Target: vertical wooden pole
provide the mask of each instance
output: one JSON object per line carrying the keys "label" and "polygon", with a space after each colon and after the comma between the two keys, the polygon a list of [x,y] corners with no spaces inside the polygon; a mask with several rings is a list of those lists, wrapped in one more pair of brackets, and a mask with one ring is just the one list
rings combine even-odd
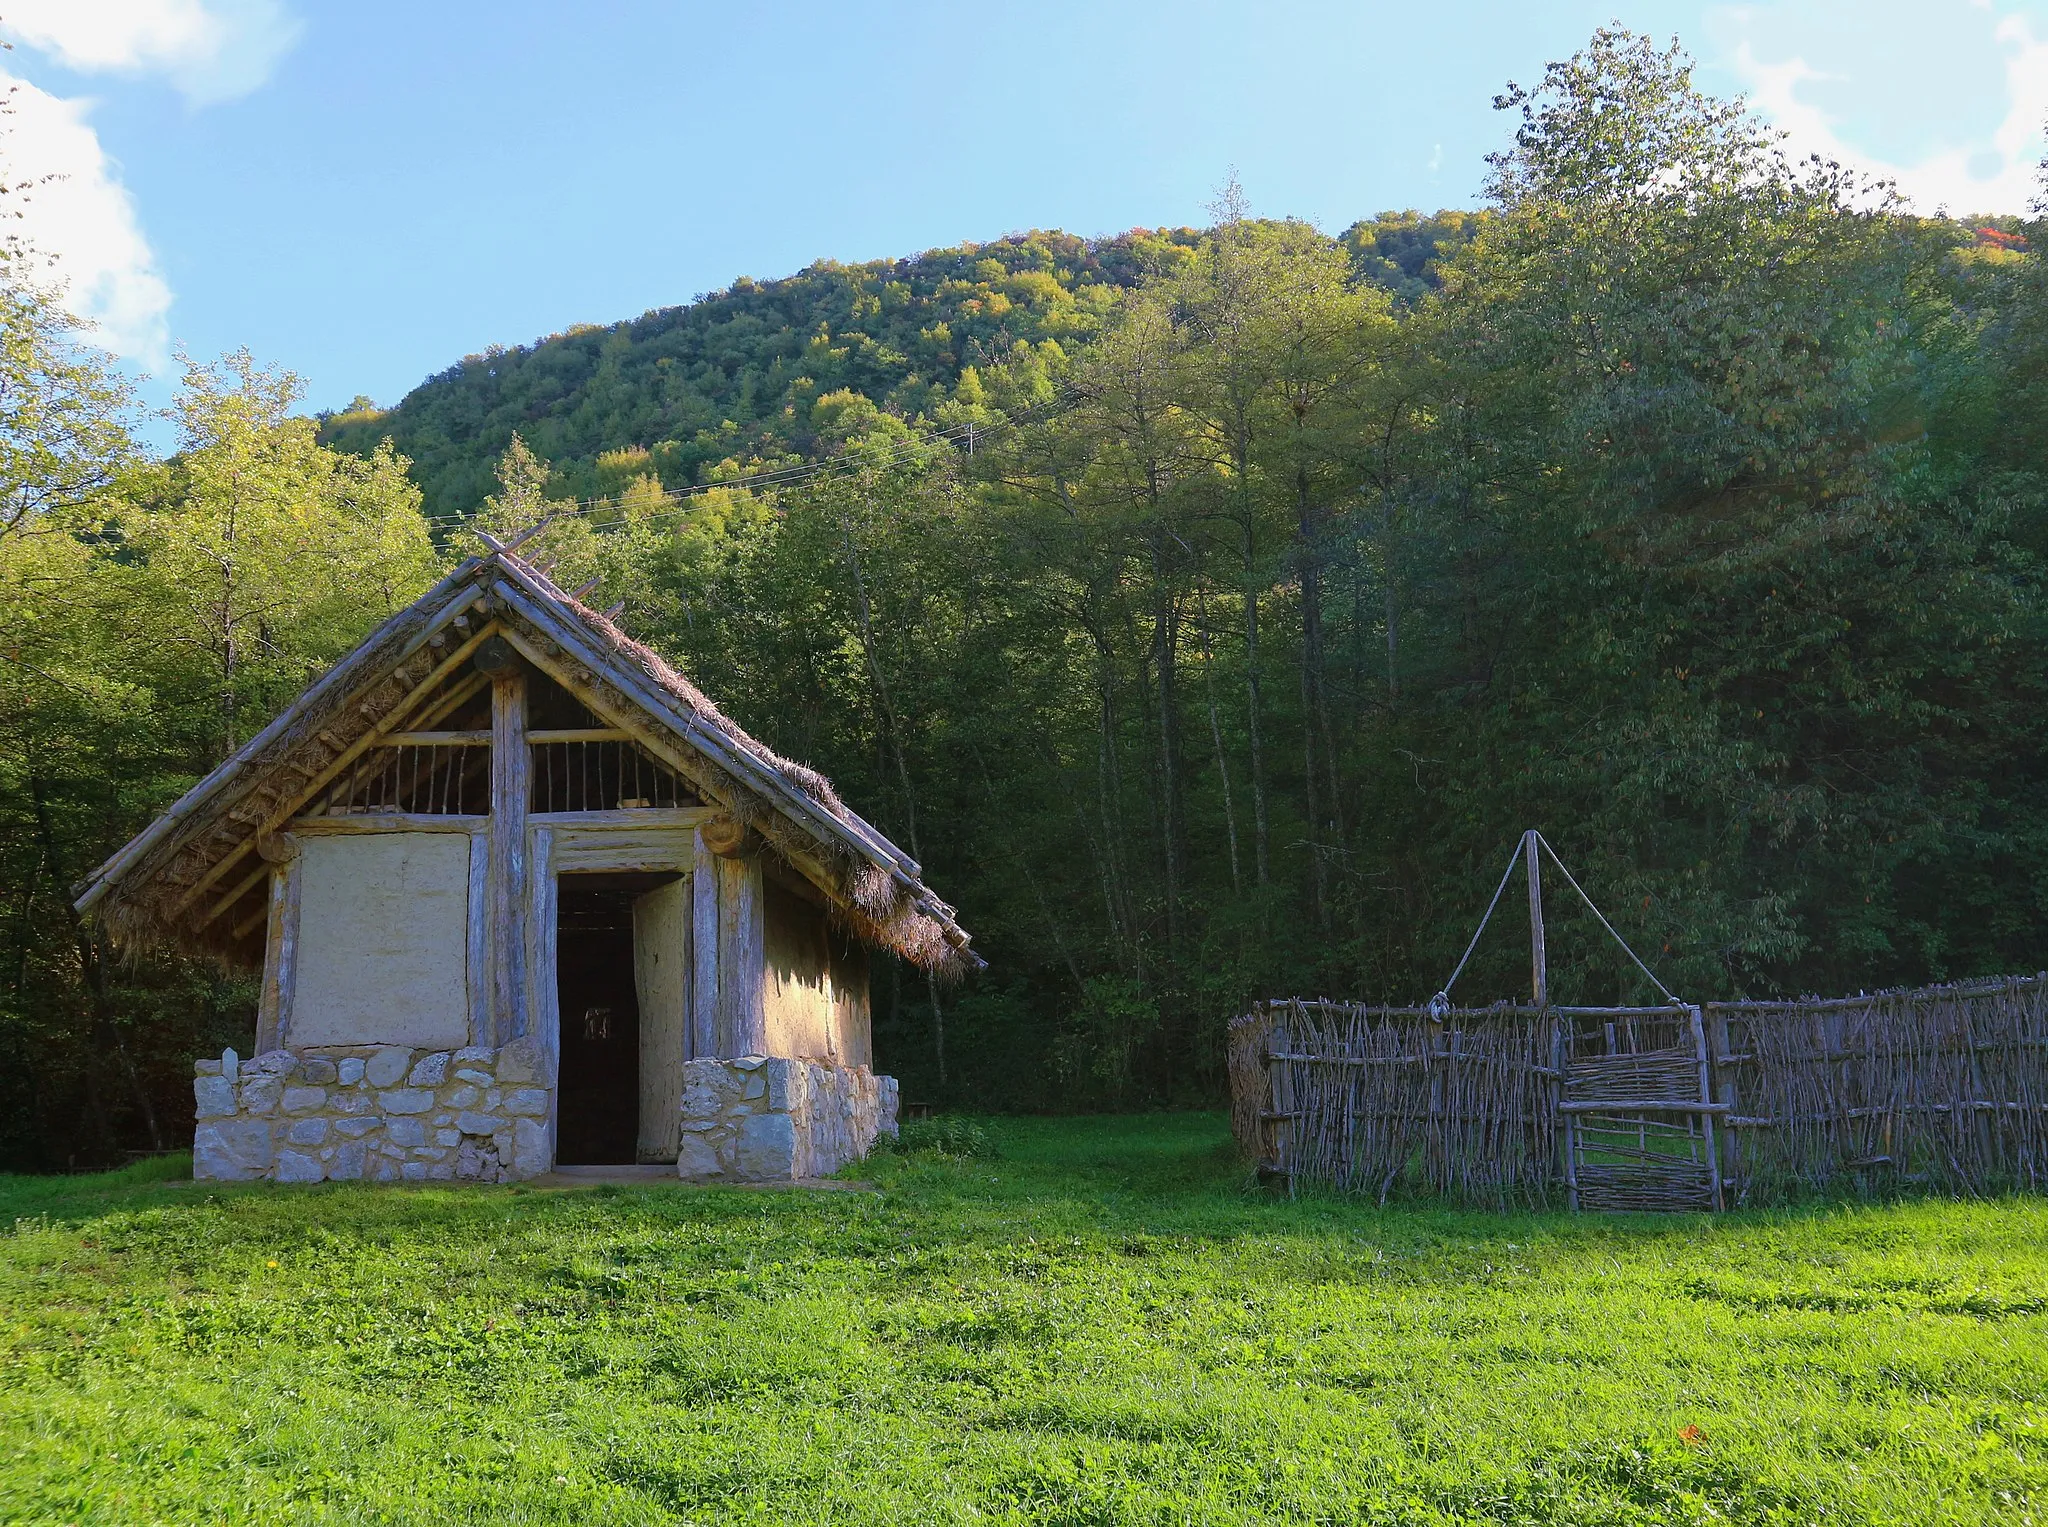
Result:
{"label": "vertical wooden pole", "polygon": [[276,864],[271,873],[264,979],[259,998],[256,1054],[286,1047],[289,1043],[298,945],[301,862],[294,840],[291,856]]}
{"label": "vertical wooden pole", "polygon": [[706,846],[701,829],[696,835],[691,883],[693,975],[691,989],[691,1039],[687,1059],[720,1058],[718,1015],[720,941],[719,932],[717,859]]}
{"label": "vertical wooden pole", "polygon": [[[1726,1105],[1730,1116],[1738,1112],[1738,1093],[1734,1067],[1724,1058],[1732,1053],[1726,1010],[1717,1004],[1702,1010],[1705,1023],[1713,1101]],[[1739,1203],[1739,1182],[1738,1135],[1725,1121],[1717,1124],[1716,1132],[1719,1145],[1721,1190],[1724,1208],[1731,1193],[1736,1192]]]}
{"label": "vertical wooden pole", "polygon": [[765,935],[761,861],[749,855],[737,858],[718,857],[719,946],[718,957],[720,1053],[730,1058],[769,1053],[765,1008]]}
{"label": "vertical wooden pole", "polygon": [[529,761],[526,731],[526,676],[523,668],[515,664],[492,674],[492,735],[490,856],[491,1015],[494,1045],[503,1045],[527,1032],[526,925],[527,832]]}
{"label": "vertical wooden pole", "polygon": [[[1708,1103],[1716,1101],[1712,1080],[1711,1056],[1701,1009],[1691,1005],[1688,1010],[1690,1028],[1696,1051],[1700,1101]],[[1700,1115],[1705,1157],[1709,1167],[1711,1206],[1716,1212],[1724,1208],[1721,1164],[1718,1149],[1716,1121],[1713,1114]]]}
{"label": "vertical wooden pole", "polygon": [[1548,1004],[1547,963],[1541,884],[1539,839],[1536,830],[1525,831],[1524,839],[1527,867],[1531,937],[1531,974],[1533,1003],[1540,1009]]}

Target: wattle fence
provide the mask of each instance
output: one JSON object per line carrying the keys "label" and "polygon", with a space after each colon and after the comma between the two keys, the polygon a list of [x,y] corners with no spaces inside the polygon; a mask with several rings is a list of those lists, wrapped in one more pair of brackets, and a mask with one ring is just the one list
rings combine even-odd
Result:
{"label": "wattle fence", "polygon": [[1299,999],[1265,1003],[1230,1026],[1233,1131],[1267,1177],[1285,1184],[1314,1183],[1376,1198],[1426,1195],[1500,1207],[1560,1202],[1583,1209],[1711,1209],[1841,1191],[1929,1190],[1972,1195],[2048,1184],[2048,974],[1843,998],[1604,1009],[1529,1006],[1392,1008]]}

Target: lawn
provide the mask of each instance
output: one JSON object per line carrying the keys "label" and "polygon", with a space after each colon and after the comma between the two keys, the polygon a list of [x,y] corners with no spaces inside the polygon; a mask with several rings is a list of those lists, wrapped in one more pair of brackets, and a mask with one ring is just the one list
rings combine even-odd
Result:
{"label": "lawn", "polygon": [[163,1181],[163,1166],[92,1178],[0,1180],[0,1521],[1108,1523],[2032,1523],[2048,1512],[2048,1204],[2037,1200],[1844,1207],[1708,1218],[1513,1216],[1269,1197],[1247,1188],[1215,1116],[992,1123],[997,1158],[883,1157],[861,1169],[880,1192],[320,1186],[227,1188]]}

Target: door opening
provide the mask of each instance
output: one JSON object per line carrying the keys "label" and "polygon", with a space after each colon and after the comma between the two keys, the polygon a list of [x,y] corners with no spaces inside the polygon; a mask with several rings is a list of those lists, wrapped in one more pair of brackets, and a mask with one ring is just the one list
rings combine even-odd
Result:
{"label": "door opening", "polygon": [[[559,1037],[556,1161],[565,1165],[622,1165],[640,1160],[643,1027],[642,1005],[636,982],[636,902],[679,879],[674,873],[602,872],[561,874],[558,882],[556,955]],[[656,1012],[652,1023],[662,1025],[664,1016]]]}

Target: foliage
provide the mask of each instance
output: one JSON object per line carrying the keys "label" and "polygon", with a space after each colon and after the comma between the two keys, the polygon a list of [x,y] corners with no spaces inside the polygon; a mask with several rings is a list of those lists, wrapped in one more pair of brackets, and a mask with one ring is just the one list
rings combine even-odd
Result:
{"label": "foliage", "polygon": [[188,364],[178,404],[181,448],[168,462],[111,459],[106,487],[79,505],[45,504],[0,552],[0,882],[6,894],[8,961],[0,996],[0,1151],[11,1164],[47,1168],[105,1163],[122,1147],[160,1147],[188,1136],[191,1055],[249,1043],[254,982],[187,961],[116,962],[99,932],[69,909],[70,887],[249,735],[380,619],[414,599],[436,575],[436,560],[404,461],[384,447],[364,461],[317,445],[312,421],[292,416],[299,383],[238,353],[214,365]]}
{"label": "foliage", "polygon": [[2048,1227],[2039,1201],[1861,1207],[1716,1219],[1483,1215],[1277,1198],[1247,1190],[1213,1115],[992,1123],[1003,1157],[878,1156],[867,1168],[883,1192],[749,1193],[666,1186],[584,1190],[205,1187],[146,1181],[177,1166],[94,1179],[0,1180],[0,1492],[15,1515],[34,1520],[1317,1522],[1976,1524],[2038,1515],[2048,1479],[2041,1310]]}
{"label": "foliage", "polygon": [[[360,400],[312,434],[283,379],[242,358],[191,370],[182,451],[162,464],[119,458],[95,500],[0,541],[9,663],[0,774],[0,902],[15,929],[2,1118],[107,1117],[96,1148],[148,1144],[141,1104],[85,1103],[80,1053],[115,1053],[102,1095],[161,1095],[159,1138],[177,1138],[192,1038],[235,1039],[236,989],[181,967],[137,975],[115,1000],[58,894],[435,570],[478,530],[543,529],[524,549],[673,658],[765,743],[821,769],[957,903],[991,971],[953,992],[885,960],[874,977],[877,1060],[916,1102],[983,1113],[1211,1101],[1221,1093],[1223,1024],[1253,998],[1296,993],[1416,1001],[1443,984],[1520,831],[1538,824],[1664,981],[1692,998],[1868,988],[2038,968],[2048,931],[2048,645],[2041,572],[2048,545],[2048,285],[2036,222],[1915,219],[1835,165],[1793,161],[1745,108],[1700,93],[1683,53],[1612,28],[1499,103],[1513,126],[1478,213],[1382,214],[1332,238],[1301,222],[1253,218],[1230,187],[1212,227],[1085,241],[1047,233],[733,287],[688,306],[465,361],[386,412]],[[1563,893],[1549,903],[1552,991],[1593,1002],[1646,994],[1592,918]],[[1524,989],[1526,959],[1501,930],[1481,944],[1456,995],[1483,1002]]]}

